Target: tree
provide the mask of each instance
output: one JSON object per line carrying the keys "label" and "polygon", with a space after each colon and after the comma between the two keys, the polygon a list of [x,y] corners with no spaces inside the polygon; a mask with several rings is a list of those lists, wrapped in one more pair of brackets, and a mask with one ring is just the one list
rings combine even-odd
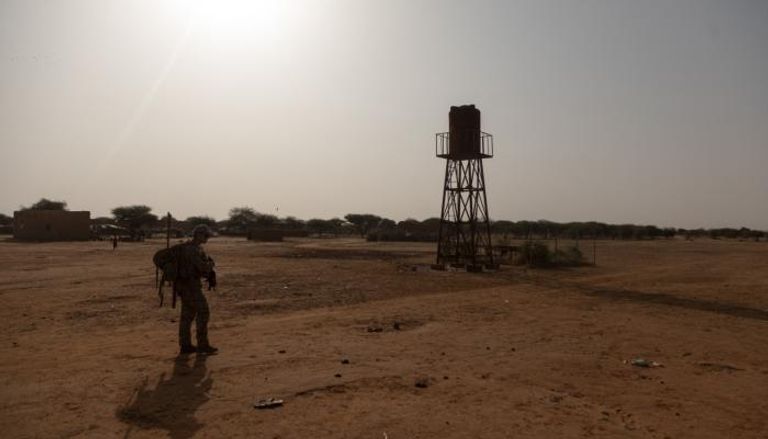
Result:
{"label": "tree", "polygon": [[308,232],[317,234],[321,235],[325,233],[337,235],[340,231],[344,221],[338,218],[333,218],[329,220],[319,219],[310,219],[307,223],[307,228]]}
{"label": "tree", "polygon": [[54,210],[63,211],[67,210],[67,202],[62,200],[63,201],[48,200],[50,199],[42,198],[40,200],[28,207],[21,207],[20,210]]}
{"label": "tree", "polygon": [[211,228],[216,228],[217,223],[216,220],[209,216],[205,215],[198,216],[191,216],[186,219],[186,222],[190,224],[193,227],[202,224],[207,226]]}
{"label": "tree", "polygon": [[134,205],[132,206],[123,206],[112,209],[112,214],[116,221],[130,230],[132,235],[138,230],[145,226],[155,223],[158,219],[158,217],[151,213],[151,208],[144,205]]}
{"label": "tree", "polygon": [[513,222],[506,220],[500,220],[496,221],[492,221],[491,224],[492,233],[508,235],[508,234],[513,233],[515,226]]}
{"label": "tree", "polygon": [[314,218],[307,221],[307,228],[308,232],[313,233],[321,234],[330,230],[330,225],[328,221],[321,219]]}
{"label": "tree", "polygon": [[258,227],[267,228],[275,225],[278,221],[277,216],[269,214],[265,214],[257,213],[255,222]]}
{"label": "tree", "polygon": [[429,233],[433,233],[437,234],[439,232],[441,221],[441,219],[436,217],[431,217],[426,219],[421,222],[421,226],[423,231]]}
{"label": "tree", "polygon": [[236,207],[229,210],[228,227],[236,231],[245,232],[249,230],[252,225],[256,223],[258,215],[254,209],[249,207]]}
{"label": "tree", "polygon": [[106,217],[98,217],[91,219],[91,224],[94,225],[115,224],[115,222],[114,218]]}
{"label": "tree", "polygon": [[368,233],[370,229],[378,225],[382,218],[376,215],[370,214],[347,214],[344,218],[350,223],[354,225],[361,237],[365,237]]}
{"label": "tree", "polygon": [[304,228],[305,224],[305,222],[293,216],[289,216],[284,219],[284,224],[287,229],[294,230],[299,230]]}
{"label": "tree", "polygon": [[387,218],[382,218],[377,225],[377,229],[382,230],[392,230],[396,228],[397,224],[395,221]]}
{"label": "tree", "polygon": [[0,226],[9,225],[11,225],[13,222],[13,218],[7,215],[0,213]]}
{"label": "tree", "polygon": [[742,239],[748,239],[752,237],[752,233],[753,233],[751,229],[745,227],[741,227],[738,231],[737,233],[739,238]]}
{"label": "tree", "polygon": [[335,217],[328,220],[328,224],[329,224],[331,229],[331,233],[338,235],[342,230],[345,223],[345,221],[339,218]]}
{"label": "tree", "polygon": [[753,238],[755,242],[759,242],[760,240],[760,238],[762,238],[766,236],[766,233],[761,231],[752,231],[751,234],[751,238]]}

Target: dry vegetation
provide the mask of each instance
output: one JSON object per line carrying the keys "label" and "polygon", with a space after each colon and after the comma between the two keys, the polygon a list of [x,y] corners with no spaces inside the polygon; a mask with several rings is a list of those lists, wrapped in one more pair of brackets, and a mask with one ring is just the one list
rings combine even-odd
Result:
{"label": "dry vegetation", "polygon": [[[702,240],[698,241],[599,242],[598,266],[539,271],[516,267],[489,274],[428,271],[435,246],[427,244],[367,243],[359,239],[298,240],[268,245],[218,237],[206,246],[219,268],[219,291],[210,293],[212,317],[211,337],[222,351],[215,357],[176,357],[176,310],[157,308],[151,255],[163,241],[119,245],[117,252],[100,242],[27,244],[0,241],[0,380],[0,429],[5,437],[97,437],[432,438],[504,437],[761,438],[767,430],[768,355],[766,348],[768,321],[768,243]],[[251,408],[254,400],[271,397],[285,399],[285,406],[267,411]],[[623,361],[640,357],[656,361],[665,367],[640,369]]]}

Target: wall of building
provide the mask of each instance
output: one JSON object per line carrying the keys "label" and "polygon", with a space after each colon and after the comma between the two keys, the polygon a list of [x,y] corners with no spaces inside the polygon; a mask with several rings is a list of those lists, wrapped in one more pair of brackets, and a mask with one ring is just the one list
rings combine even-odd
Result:
{"label": "wall of building", "polygon": [[33,241],[77,241],[90,239],[90,211],[63,211],[41,210],[14,211],[14,238],[18,240]]}

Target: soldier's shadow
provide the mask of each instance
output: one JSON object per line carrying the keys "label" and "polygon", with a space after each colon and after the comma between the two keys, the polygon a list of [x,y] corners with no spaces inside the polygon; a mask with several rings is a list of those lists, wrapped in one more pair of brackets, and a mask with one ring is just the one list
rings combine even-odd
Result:
{"label": "soldier's shadow", "polygon": [[175,358],[172,374],[167,378],[165,373],[161,374],[155,386],[151,387],[148,378],[144,380],[127,405],[118,409],[116,414],[119,419],[130,426],[124,437],[129,437],[134,428],[167,430],[171,439],[186,439],[191,437],[204,425],[195,418],[195,412],[210,399],[208,393],[212,386],[213,381],[206,367],[206,355],[191,356],[181,355]]}

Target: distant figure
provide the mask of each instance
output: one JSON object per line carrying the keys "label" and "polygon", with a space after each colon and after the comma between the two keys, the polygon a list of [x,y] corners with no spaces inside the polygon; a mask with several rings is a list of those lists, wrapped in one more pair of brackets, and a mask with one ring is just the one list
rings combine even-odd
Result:
{"label": "distant figure", "polygon": [[[180,354],[196,353],[207,355],[214,354],[219,350],[210,345],[208,338],[209,305],[203,292],[201,278],[209,278],[213,272],[214,264],[213,260],[206,255],[201,245],[207,242],[212,233],[206,225],[198,225],[193,231],[193,236],[191,240],[181,245],[177,278],[174,284],[175,293],[180,297],[182,302],[179,329]],[[197,346],[192,345],[191,334],[192,321],[196,321],[196,330]]]}
{"label": "distant figure", "polygon": [[114,237],[113,235],[112,243],[113,251],[117,248],[118,244],[118,239],[116,235]]}

